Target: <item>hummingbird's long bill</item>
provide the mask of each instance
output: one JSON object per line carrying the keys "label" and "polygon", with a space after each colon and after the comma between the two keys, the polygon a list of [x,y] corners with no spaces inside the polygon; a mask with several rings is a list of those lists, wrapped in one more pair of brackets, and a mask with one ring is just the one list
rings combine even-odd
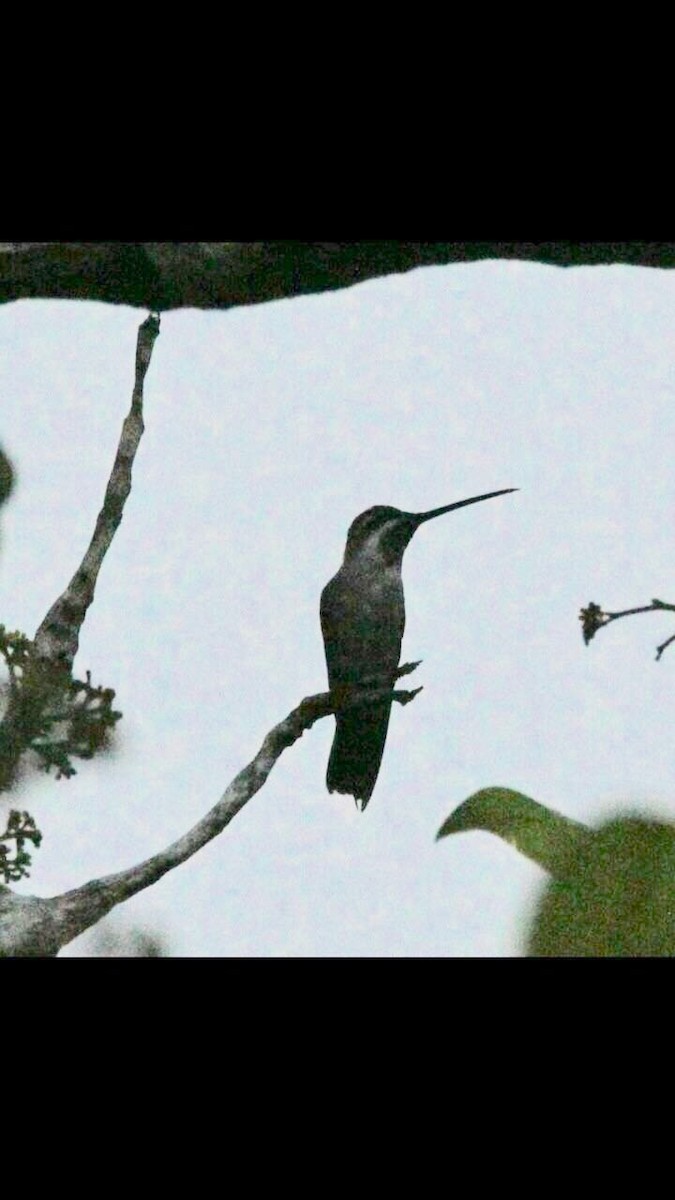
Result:
{"label": "hummingbird's long bill", "polygon": [[453,510],[498,496],[520,490],[517,488],[509,488],[474,497],[457,502],[420,514],[411,514],[419,524]]}

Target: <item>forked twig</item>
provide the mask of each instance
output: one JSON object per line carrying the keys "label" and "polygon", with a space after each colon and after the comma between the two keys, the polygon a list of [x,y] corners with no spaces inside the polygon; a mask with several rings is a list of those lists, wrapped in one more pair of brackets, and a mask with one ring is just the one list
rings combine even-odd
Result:
{"label": "forked twig", "polygon": [[[584,640],[587,645],[593,638],[599,629],[620,618],[641,613],[660,611],[675,611],[675,605],[664,602],[654,598],[650,604],[616,612],[606,612],[598,605],[591,601],[586,608],[581,609],[579,618],[582,623]],[[675,633],[657,647],[656,662],[660,659],[664,651],[675,639]]]}

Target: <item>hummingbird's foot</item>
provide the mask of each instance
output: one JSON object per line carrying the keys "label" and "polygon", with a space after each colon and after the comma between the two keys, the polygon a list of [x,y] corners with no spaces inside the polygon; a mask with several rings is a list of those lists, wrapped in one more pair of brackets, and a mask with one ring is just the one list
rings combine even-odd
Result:
{"label": "hummingbird's foot", "polygon": [[401,705],[405,705],[413,700],[417,694],[423,690],[423,686],[421,686],[413,690],[407,690],[397,689],[392,692],[392,698],[398,701]]}
{"label": "hummingbird's foot", "polygon": [[396,701],[404,706],[413,700],[417,694],[423,690],[422,686],[412,690],[380,688],[354,690],[348,697],[343,697],[339,707],[336,711],[343,711],[351,708],[381,703],[383,699],[389,701]]}
{"label": "hummingbird's foot", "polygon": [[376,674],[361,677],[357,681],[347,684],[334,685],[334,692],[338,688],[344,688],[350,693],[355,690],[360,691],[364,689],[379,689],[392,687],[396,679],[411,673],[421,664],[422,660],[400,665],[393,674],[388,673]]}
{"label": "hummingbird's foot", "polygon": [[411,673],[421,664],[423,660],[417,660],[417,661],[405,664],[398,667],[395,678],[397,678]]}

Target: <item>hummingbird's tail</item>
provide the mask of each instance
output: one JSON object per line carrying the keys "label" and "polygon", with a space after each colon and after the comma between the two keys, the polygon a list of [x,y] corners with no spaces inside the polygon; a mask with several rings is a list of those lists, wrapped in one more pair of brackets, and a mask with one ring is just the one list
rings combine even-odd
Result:
{"label": "hummingbird's tail", "polygon": [[388,729],[391,706],[390,701],[385,703],[366,706],[336,714],[336,731],[328,764],[326,782],[328,791],[351,794],[357,802],[361,800],[361,812],[365,809],[374,788],[379,771]]}

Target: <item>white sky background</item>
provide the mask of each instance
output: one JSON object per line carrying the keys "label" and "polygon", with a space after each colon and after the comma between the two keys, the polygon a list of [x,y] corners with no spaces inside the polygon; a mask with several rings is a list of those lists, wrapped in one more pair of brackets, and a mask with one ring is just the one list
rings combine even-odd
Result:
{"label": "white sky background", "polygon": [[[71,782],[36,776],[2,804],[30,809],[45,835],[22,891],[49,896],[142,860],[183,833],[212,806],[274,725],[306,695],[327,687],[318,613],[320,590],[341,564],[347,527],[358,513],[376,503],[420,511],[502,487],[523,490],[446,516],[420,529],[404,558],[407,618],[402,658],[425,660],[409,684],[425,689],[406,709],[395,705],[379,781],[363,816],[349,797],[327,795],[323,784],[334,722],[322,720],[282,757],[264,788],[209,847],[108,918],[163,934],[173,955],[515,955],[544,873],[494,836],[472,832],[434,843],[439,824],[472,792],[487,785],[511,786],[574,818],[592,823],[624,805],[675,817],[672,734],[675,705],[675,645],[655,664],[655,646],[675,630],[670,614],[640,616],[616,623],[584,648],[577,611],[591,599],[613,610],[672,598],[675,413],[675,273],[625,267],[562,269],[497,262],[424,269],[331,293],[219,313],[187,311],[164,315],[145,387],[145,434],[135,463],[133,489],[83,630],[75,674],[114,688],[123,713],[116,754],[81,766]],[[91,536],[131,394],[139,310],[73,302],[21,302],[0,307],[0,436],[18,471],[18,487],[1,516],[0,621],[30,635],[72,575]],[[89,934],[67,947],[64,955],[86,954]]]}

